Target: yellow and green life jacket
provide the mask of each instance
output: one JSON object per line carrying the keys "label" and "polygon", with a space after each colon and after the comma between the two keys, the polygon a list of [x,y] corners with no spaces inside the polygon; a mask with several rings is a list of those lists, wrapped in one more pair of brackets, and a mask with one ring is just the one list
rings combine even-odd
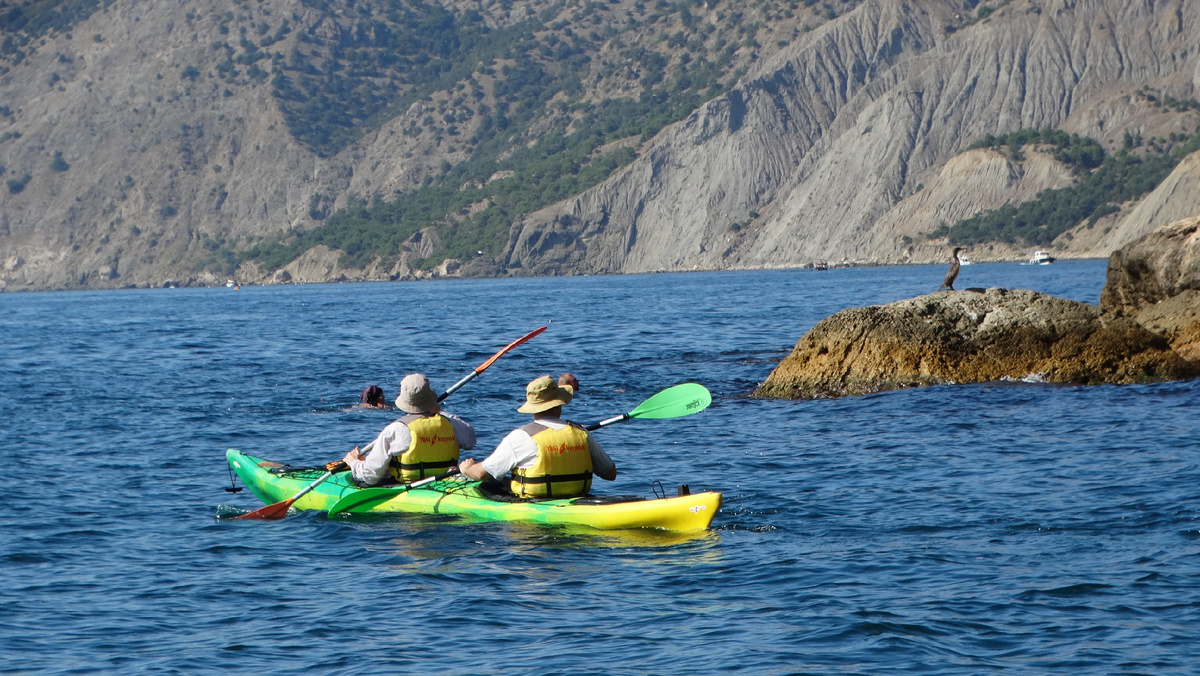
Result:
{"label": "yellow and green life jacket", "polygon": [[570,422],[565,428],[556,430],[535,422],[520,428],[531,436],[537,447],[537,458],[534,464],[527,469],[513,468],[509,489],[519,497],[565,498],[581,496],[590,490],[592,478],[592,462],[588,442],[588,434],[582,427]]}
{"label": "yellow and green life jacket", "polygon": [[403,483],[409,483],[444,472],[456,464],[459,458],[459,445],[452,425],[449,419],[439,414],[409,414],[398,420],[408,427],[411,439],[408,449],[397,457],[393,457],[389,464],[389,472],[393,478]]}

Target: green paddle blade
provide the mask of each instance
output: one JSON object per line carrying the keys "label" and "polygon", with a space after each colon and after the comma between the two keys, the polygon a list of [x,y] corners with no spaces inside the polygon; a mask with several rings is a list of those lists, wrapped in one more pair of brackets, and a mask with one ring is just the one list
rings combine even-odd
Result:
{"label": "green paddle blade", "polygon": [[368,511],[373,507],[407,491],[447,479],[460,473],[458,467],[451,467],[449,470],[433,477],[429,477],[404,486],[392,487],[378,487],[361,489],[344,496],[329,509],[328,516],[334,516],[345,512],[358,513]]}
{"label": "green paddle blade", "polygon": [[392,487],[388,488],[368,488],[353,492],[341,498],[328,510],[328,516],[334,516],[347,512],[367,511],[372,507],[406,491],[406,489]]}
{"label": "green paddle blade", "polygon": [[710,392],[702,385],[691,383],[686,383],[671,387],[658,393],[646,400],[632,411],[627,414],[629,418],[660,419],[680,417],[697,413],[707,408],[712,401]]}

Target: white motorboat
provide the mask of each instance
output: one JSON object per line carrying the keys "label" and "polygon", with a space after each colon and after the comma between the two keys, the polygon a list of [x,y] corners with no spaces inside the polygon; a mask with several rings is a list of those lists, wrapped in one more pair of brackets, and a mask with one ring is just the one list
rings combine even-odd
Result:
{"label": "white motorboat", "polygon": [[1030,265],[1048,265],[1052,263],[1056,260],[1049,252],[1042,250],[1036,250],[1031,253],[1031,257],[1028,262]]}

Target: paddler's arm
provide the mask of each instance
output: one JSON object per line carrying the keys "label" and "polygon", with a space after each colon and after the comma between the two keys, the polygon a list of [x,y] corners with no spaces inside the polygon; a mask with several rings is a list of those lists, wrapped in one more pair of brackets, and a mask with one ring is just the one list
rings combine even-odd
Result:
{"label": "paddler's arm", "polygon": [[458,466],[461,473],[475,480],[487,480],[505,476],[515,467],[520,466],[521,462],[536,457],[536,445],[528,434],[518,429],[506,436],[488,458],[479,463],[469,457],[461,459]]}
{"label": "paddler's arm", "polygon": [[596,440],[593,435],[589,434],[588,439],[589,451],[591,456],[593,468],[593,475],[602,479],[609,481],[615,480],[617,476],[617,471],[615,464]]}
{"label": "paddler's arm", "polygon": [[483,468],[482,464],[470,458],[462,458],[459,462],[458,467],[460,472],[473,480],[482,481],[489,481],[495,479]]}
{"label": "paddler's arm", "polygon": [[457,415],[442,410],[440,413],[450,421],[455,433],[456,439],[460,449],[469,450],[475,446],[476,440],[476,432],[472,425]]}
{"label": "paddler's arm", "polygon": [[392,423],[382,431],[375,441],[373,449],[365,456],[360,453],[357,446],[342,459],[350,466],[355,484],[361,486],[373,486],[378,484],[388,476],[388,467],[392,449],[406,449],[410,443],[408,427],[401,423]]}

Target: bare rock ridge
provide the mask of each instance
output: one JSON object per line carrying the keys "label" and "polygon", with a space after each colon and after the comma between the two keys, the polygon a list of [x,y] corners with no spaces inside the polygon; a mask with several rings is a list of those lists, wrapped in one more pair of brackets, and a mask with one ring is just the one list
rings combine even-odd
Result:
{"label": "bare rock ridge", "polygon": [[1158,187],[1139,202],[1117,223],[1107,240],[1100,243],[1104,247],[1117,248],[1151,233],[1164,224],[1181,220],[1200,214],[1200,150],[1186,157]]}
{"label": "bare rock ridge", "polygon": [[[1132,94],[1149,83],[1190,97],[1200,83],[1200,6],[1193,0],[1149,4],[1107,0],[1086,3],[1018,0],[999,9],[991,17],[950,34],[944,29],[962,9],[957,3],[876,0],[817,30],[799,49],[762,64],[735,89],[659,135],[648,151],[620,174],[582,194],[514,222],[503,264],[516,274],[606,273],[792,266],[818,259],[864,258],[885,262],[932,259],[936,251],[910,252],[904,239],[937,228],[936,218],[950,221],[1005,200],[1019,200],[1021,177],[998,175],[1010,192],[956,207],[952,200],[905,205],[920,184],[936,181],[947,161],[977,137],[1028,127],[1053,127],[1092,136],[1115,148],[1124,129],[1145,129],[1151,115]],[[1196,201],[1194,191],[1159,195],[1156,207],[1080,254],[1103,256],[1178,214],[1168,204]],[[1059,183],[1048,168],[1024,192]],[[1197,120],[1187,117],[1172,123],[1189,132]],[[995,167],[979,160],[981,172],[995,172]]]}
{"label": "bare rock ridge", "polygon": [[945,256],[944,246],[921,241],[915,234],[923,229],[928,230],[940,224],[952,224],[986,210],[996,209],[1008,203],[1020,203],[1034,198],[1042,191],[1071,185],[1074,181],[1071,171],[1051,156],[1040,152],[1029,152],[1027,162],[1017,163],[998,151],[987,149],[974,149],[955,156],[944,165],[936,178],[884,214],[873,226],[873,239],[883,247],[897,241],[903,242],[906,236],[913,240],[911,251],[902,250],[900,262],[926,259],[917,249]]}
{"label": "bare rock ridge", "polygon": [[1148,382],[1200,377],[1200,221],[1199,217],[1168,225],[1112,255],[1100,307],[1053,297],[1033,291],[996,289],[939,292],[882,306],[848,309],[824,319],[808,332],[755,393],[763,397],[802,398],[853,395],[914,386],[1008,380],[1085,384]]}

